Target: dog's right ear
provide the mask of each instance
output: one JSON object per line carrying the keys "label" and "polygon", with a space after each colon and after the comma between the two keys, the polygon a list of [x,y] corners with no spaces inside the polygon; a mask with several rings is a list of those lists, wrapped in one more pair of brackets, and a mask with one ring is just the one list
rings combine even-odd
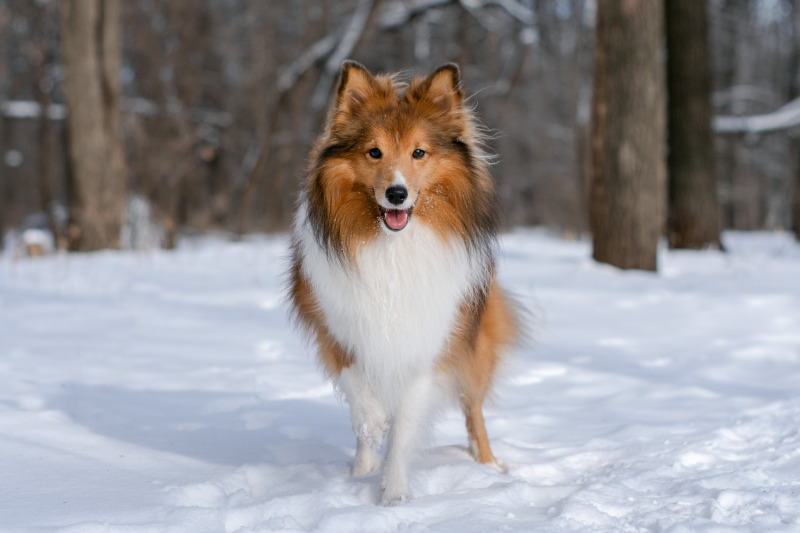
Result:
{"label": "dog's right ear", "polygon": [[365,67],[356,61],[347,60],[343,63],[338,82],[336,105],[337,111],[342,111],[351,113],[356,111],[366,101],[368,96],[374,85],[374,78]]}

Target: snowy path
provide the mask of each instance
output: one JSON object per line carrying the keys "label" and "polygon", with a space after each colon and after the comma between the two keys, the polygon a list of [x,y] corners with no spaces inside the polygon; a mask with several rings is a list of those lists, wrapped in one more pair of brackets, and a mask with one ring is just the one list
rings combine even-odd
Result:
{"label": "snowy path", "polygon": [[379,476],[353,480],[346,475],[355,450],[346,411],[316,370],[307,347],[288,326],[280,298],[286,239],[260,238],[237,244],[211,239],[193,240],[175,252],[87,254],[20,261],[0,258],[0,532],[15,532],[453,531],[638,532],[649,531],[800,531],[800,246],[783,234],[726,234],[729,253],[662,252],[660,273],[623,272],[591,262],[588,243],[560,241],[540,231],[522,230],[504,236],[501,279],[536,315],[536,341],[516,354],[487,420],[495,452],[510,467],[507,476],[472,462],[464,450],[465,432],[460,415],[448,410],[413,471],[413,502],[394,508],[377,507]]}

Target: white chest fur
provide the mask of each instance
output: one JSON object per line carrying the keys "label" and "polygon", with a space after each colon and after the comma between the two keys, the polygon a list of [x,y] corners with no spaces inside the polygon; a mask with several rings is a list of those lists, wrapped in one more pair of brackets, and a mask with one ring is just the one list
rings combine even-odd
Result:
{"label": "white chest fur", "polygon": [[428,227],[413,219],[405,230],[396,234],[385,232],[359,249],[353,266],[346,268],[327,257],[316,241],[309,224],[305,221],[305,209],[300,209],[295,227],[301,250],[303,271],[311,285],[329,331],[354,356],[354,363],[363,374],[386,409],[393,412],[411,379],[418,375],[432,372],[437,357],[442,351],[454,325],[460,305],[485,278],[485,264],[469,255],[464,244],[456,240],[444,242]]}

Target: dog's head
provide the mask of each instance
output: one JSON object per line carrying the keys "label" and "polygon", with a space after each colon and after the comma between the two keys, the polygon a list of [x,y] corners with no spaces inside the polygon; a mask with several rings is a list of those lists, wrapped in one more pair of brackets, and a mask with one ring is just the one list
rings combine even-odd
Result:
{"label": "dog's head", "polygon": [[[445,64],[428,76],[415,78],[406,87],[387,75],[374,76],[358,63],[346,60],[342,68],[326,129],[317,145],[309,190],[337,221],[327,221],[326,240],[338,238],[327,231],[331,223],[344,225],[350,233],[377,232],[400,235],[413,223],[426,223],[441,233],[468,232],[466,219],[494,221],[493,206],[494,193],[471,114],[464,104],[459,68],[454,64]],[[482,194],[483,200],[475,201]]]}

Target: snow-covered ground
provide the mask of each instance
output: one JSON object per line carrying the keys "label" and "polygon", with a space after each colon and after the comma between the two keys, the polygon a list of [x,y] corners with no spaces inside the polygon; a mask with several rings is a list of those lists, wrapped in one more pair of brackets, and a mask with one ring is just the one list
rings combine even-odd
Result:
{"label": "snow-covered ground", "polygon": [[26,260],[0,258],[0,531],[94,532],[387,531],[487,532],[800,531],[800,247],[788,235],[728,233],[723,240],[730,252],[661,252],[660,273],[624,272],[591,262],[589,243],[563,241],[538,230],[519,230],[504,236],[501,279],[534,314],[535,340],[515,354],[486,420],[496,454],[510,467],[507,475],[472,462],[465,450],[466,431],[456,410],[445,414],[412,471],[413,501],[390,509],[379,506],[379,476],[351,479],[347,474],[355,449],[346,409],[316,369],[309,349],[290,327],[280,300],[287,239],[261,236],[238,244],[211,238],[188,240],[177,252],[77,254]]}

